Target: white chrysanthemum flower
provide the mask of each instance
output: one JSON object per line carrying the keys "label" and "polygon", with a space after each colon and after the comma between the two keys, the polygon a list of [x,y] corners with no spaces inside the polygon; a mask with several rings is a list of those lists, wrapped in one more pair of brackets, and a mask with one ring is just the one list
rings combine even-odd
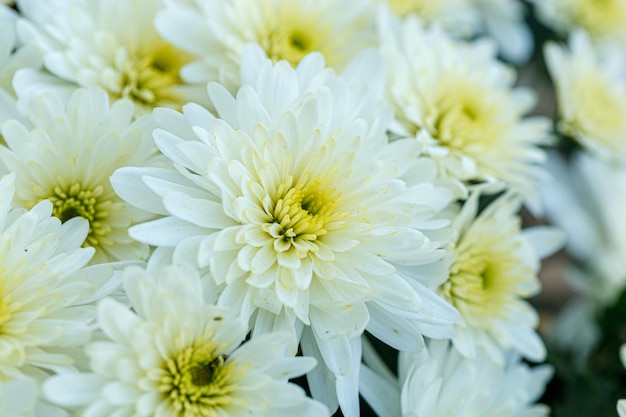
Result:
{"label": "white chrysanthemum flower", "polygon": [[[33,45],[22,45],[17,36],[15,23],[18,17],[17,13],[13,10],[7,7],[0,5],[0,124],[4,121],[11,118],[22,119],[17,109],[15,93],[13,89],[12,82],[15,72],[21,68],[34,67],[38,67],[41,63],[41,55],[37,48]],[[0,134],[0,142],[3,138]]]}
{"label": "white chrysanthemum flower", "polygon": [[544,391],[546,384],[552,376],[552,368],[547,365],[531,368],[513,356],[509,357],[504,367],[494,362],[488,353],[479,352],[474,360],[465,359],[445,341],[430,342],[428,351],[418,355],[401,355],[399,369],[408,370],[402,389],[401,402],[403,414],[424,417],[436,417],[446,415],[453,415],[459,417],[481,416],[485,417],[508,416],[529,416],[536,417],[549,415],[549,408],[542,404],[534,404]]}
{"label": "white chrysanthemum flower", "polygon": [[537,362],[545,359],[545,348],[539,336],[534,330],[538,324],[538,314],[524,299],[539,293],[540,285],[537,275],[540,268],[540,259],[551,254],[564,245],[564,237],[560,230],[548,227],[536,227],[520,231],[521,219],[517,214],[522,206],[519,199],[509,194],[502,196],[477,215],[479,193],[474,193],[466,202],[453,226],[452,259],[449,279],[440,286],[438,292],[459,310],[462,319],[456,324],[457,334],[452,340],[455,347],[465,356],[474,357],[478,346],[486,350],[494,361],[502,363],[504,350],[514,349]]}
{"label": "white chrysanthemum flower", "polygon": [[597,323],[597,313],[616,302],[616,298],[626,287],[626,219],[623,214],[626,209],[626,169],[615,167],[586,152],[576,152],[567,162],[555,154],[550,155],[547,166],[554,180],[543,184],[541,189],[548,220],[563,229],[568,237],[566,251],[576,262],[566,270],[565,277],[580,296],[561,310],[550,335],[554,343],[575,353],[578,360],[583,361],[597,342],[601,333]]}
{"label": "white chrysanthemum flower", "polygon": [[435,25],[443,28],[446,32],[458,37],[471,39],[486,34],[492,37],[497,42],[499,51],[506,59],[515,62],[522,62],[528,59],[533,49],[532,35],[524,20],[525,8],[523,4],[517,0],[378,0],[378,2],[386,3],[393,14],[402,17],[412,16],[417,17],[427,25]]}
{"label": "white chrysanthemum flower", "polygon": [[156,31],[153,22],[156,15],[163,7],[163,0],[110,0],[99,2],[60,0],[44,5],[39,0],[19,0],[20,13],[25,17],[20,23],[20,29],[24,37],[35,41],[45,54],[44,61],[46,70],[53,74],[31,71],[20,72],[15,84],[19,95],[34,96],[45,90],[52,90],[67,97],[75,87],[101,87],[109,93],[112,99],[126,98],[132,100],[139,115],[151,112],[154,107],[163,106],[179,109],[191,99],[197,100],[205,95],[204,86],[184,86],[178,70],[192,58],[186,53],[174,47],[161,38]]}
{"label": "white chrysanthemum flower", "polygon": [[389,370],[364,368],[361,392],[366,400],[380,416],[427,417],[438,417],[443,416],[466,417],[480,416],[489,417],[545,417],[549,415],[549,408],[542,404],[535,404],[553,373],[552,368],[546,365],[531,368],[522,362],[513,354],[509,355],[504,365],[495,363],[487,352],[479,350],[475,359],[465,358],[446,341],[430,341],[428,348],[419,354],[409,355],[401,353],[399,360],[399,381],[389,378]]}
{"label": "white chrysanthemum flower", "polygon": [[168,417],[216,416],[242,417],[253,415],[261,417],[328,416],[328,410],[321,404],[309,399],[301,388],[288,383],[288,379],[302,374],[316,365],[312,358],[284,356],[287,335],[278,333],[256,338],[241,345],[247,334],[246,323],[229,317],[229,311],[205,303],[201,281],[195,268],[171,266],[149,272],[136,267],[127,268],[124,273],[124,287],[134,311],[111,299],[104,300],[98,306],[98,324],[109,340],[92,342],[85,347],[90,360],[91,373],[67,373],[50,378],[44,385],[44,393],[49,400],[66,407],[80,409],[79,416],[108,417],[112,415]]}
{"label": "white chrysanthemum flower", "polygon": [[401,17],[412,16],[417,16],[425,22],[442,26],[447,30],[458,35],[468,35],[473,33],[478,23],[478,16],[471,4],[471,0],[383,0],[389,7],[394,14]]}
{"label": "white chrysanthemum flower", "polygon": [[41,55],[37,48],[33,45],[23,45],[19,42],[16,31],[16,22],[18,15],[15,11],[7,7],[0,5],[0,89],[4,89],[11,94],[14,94],[12,83],[13,76],[18,69],[29,67],[38,67],[41,63]]}
{"label": "white chrysanthemum flower", "polygon": [[70,98],[67,104],[61,103],[57,97],[49,93],[45,93],[35,98],[29,115],[30,124],[25,125],[12,119],[3,124],[1,131],[8,145],[0,147],[0,160],[5,171],[17,173],[14,205],[29,208],[48,198],[53,204],[53,215],[64,221],[79,216],[88,219],[90,227],[85,245],[94,247],[96,252],[93,262],[102,262],[106,260],[145,259],[149,253],[147,245],[132,240],[127,233],[128,227],[149,218],[146,213],[128,205],[117,196],[110,185],[109,177],[117,168],[129,165],[152,165],[160,160],[151,138],[152,124],[151,115],[132,122],[133,106],[129,100],[119,100],[110,106],[107,94],[102,89],[79,89]]}
{"label": "white chrysanthemum flower", "polygon": [[71,368],[75,357],[74,352],[90,338],[95,309],[89,303],[114,289],[112,285],[113,269],[105,264],[84,268],[93,255],[93,248],[80,248],[89,227],[83,219],[73,219],[63,224],[51,214],[53,207],[48,200],[35,205],[29,212],[18,208],[12,209],[12,201],[15,191],[15,174],[9,174],[0,181],[0,267],[2,274],[0,281],[0,381],[6,381],[26,376],[41,380],[47,376],[47,371],[57,371]]}
{"label": "white chrysanthemum flower", "polygon": [[494,38],[498,45],[499,51],[506,59],[515,62],[522,62],[528,59],[533,50],[532,33],[524,21],[526,8],[519,0],[377,0],[388,4],[394,14],[401,17],[416,16],[427,24],[440,26],[447,32],[458,37],[471,38],[486,34]]}
{"label": "white chrysanthemum flower", "polygon": [[626,112],[626,62],[622,55],[622,47],[594,46],[584,32],[574,32],[569,41],[569,49],[551,43],[546,46],[545,53],[547,66],[555,85],[559,115],[558,127],[561,132],[572,137],[585,147],[608,160],[626,162],[626,120],[623,116]]}
{"label": "white chrysanthemum flower", "polygon": [[626,286],[626,225],[626,219],[623,214],[626,209],[626,168],[610,166],[603,161],[585,152],[577,152],[567,162],[554,153],[550,157],[548,167],[555,180],[542,184],[542,194],[544,198],[547,220],[563,229],[568,238],[566,249],[576,262],[590,272],[590,276],[573,281],[579,291],[606,305],[612,304]]}
{"label": "white chrysanthemum flower", "polygon": [[538,16],[545,25],[563,34],[579,29],[587,31],[594,39],[622,41],[626,40],[626,2],[622,0],[532,0]]}
{"label": "white chrysanthemum flower", "polygon": [[419,350],[422,333],[435,337],[448,337],[457,315],[453,308],[429,291],[418,279],[441,283],[445,278],[446,266],[432,263],[442,258],[441,243],[427,237],[442,238],[449,221],[433,217],[455,197],[450,189],[435,184],[436,168],[430,159],[418,158],[420,150],[416,141],[409,139],[388,144],[385,132],[389,118],[389,110],[381,106],[382,70],[377,54],[361,54],[340,78],[335,76],[318,53],[307,56],[295,70],[284,60],[274,66],[254,48],[244,55],[244,85],[234,99],[220,84],[209,84],[209,94],[221,119],[195,104],[186,105],[182,114],[165,110],[154,113],[165,128],[154,132],[156,143],[178,170],[120,169],[111,178],[117,192],[131,204],[166,217],[130,228],[131,237],[156,246],[175,248],[174,256],[209,268],[221,304],[237,309],[245,319],[252,317],[256,333],[285,329],[293,334],[292,349],[304,322],[314,334],[308,339],[319,346],[324,363],[333,375],[346,376],[360,357],[359,346],[349,344],[366,329],[398,349]]}
{"label": "white chrysanthemum flower", "polygon": [[384,56],[388,72],[387,97],[396,110],[396,124],[391,131],[401,137],[414,136],[426,146],[430,155],[438,162],[442,174],[466,181],[471,180],[499,179],[507,183],[510,187],[526,196],[533,196],[535,183],[542,173],[537,165],[544,160],[544,154],[537,145],[546,141],[550,125],[549,120],[537,117],[523,118],[533,105],[533,96],[529,91],[514,87],[514,71],[496,60],[493,44],[486,42],[467,43],[456,41],[435,28],[425,29],[417,20],[409,18],[400,23],[388,14],[382,14],[380,21],[381,50]]}
{"label": "white chrysanthemum flower", "polygon": [[294,66],[308,53],[316,51],[324,55],[327,65],[339,70],[343,69],[359,51],[375,45],[375,34],[371,7],[366,1],[334,0],[212,0],[208,1],[195,1],[192,7],[173,2],[157,16],[156,25],[162,36],[181,48],[203,58],[183,68],[182,75],[185,80],[191,82],[217,81],[224,85],[233,93],[241,86],[239,65],[244,46],[249,43],[258,43],[273,61],[286,60]]}

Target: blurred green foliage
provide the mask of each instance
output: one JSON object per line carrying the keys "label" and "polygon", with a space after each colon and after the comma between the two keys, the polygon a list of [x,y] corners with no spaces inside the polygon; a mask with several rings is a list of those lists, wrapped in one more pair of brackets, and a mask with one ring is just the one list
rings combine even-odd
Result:
{"label": "blurred green foliage", "polygon": [[599,312],[597,316],[597,322],[602,332],[598,343],[582,366],[575,366],[571,353],[557,349],[553,346],[548,345],[549,352],[547,362],[555,367],[555,376],[547,388],[541,401],[552,407],[552,417],[617,417],[616,404],[618,399],[626,397],[626,370],[621,362],[619,355],[620,348],[626,341],[626,292],[623,292],[614,304]]}

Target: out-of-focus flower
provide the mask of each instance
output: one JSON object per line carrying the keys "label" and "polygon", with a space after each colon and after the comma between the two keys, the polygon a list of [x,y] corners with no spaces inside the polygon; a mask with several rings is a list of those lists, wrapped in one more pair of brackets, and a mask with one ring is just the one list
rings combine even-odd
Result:
{"label": "out-of-focus flower", "polygon": [[[387,379],[368,368],[363,372],[362,391],[365,398],[380,415],[394,415],[408,417],[428,417],[451,416],[459,417],[482,416],[488,417],[503,416],[530,416],[534,417],[547,416],[550,410],[546,405],[534,403],[541,396],[553,370],[548,366],[541,366],[532,368],[520,361],[518,356],[510,354],[503,365],[493,361],[492,356],[483,350],[478,350],[475,359],[465,358],[446,341],[431,341],[428,345],[428,349],[418,354],[409,355],[401,353],[399,360],[399,385],[401,389],[401,395],[386,395],[380,386],[393,390],[394,384]],[[400,407],[396,404],[389,404],[390,401],[397,401],[400,396]],[[384,410],[396,411],[396,414],[383,414]]]}
{"label": "out-of-focus flower", "polygon": [[373,0],[379,3],[386,3],[391,11],[400,17],[416,16],[427,25],[439,26],[452,35],[456,37],[469,39],[474,37],[487,35],[491,37],[497,42],[500,53],[508,60],[518,63],[527,60],[533,50],[533,41],[531,32],[524,20],[525,16],[525,8],[522,3],[516,0]]}
{"label": "out-of-focus flower", "polygon": [[11,206],[15,191],[15,174],[10,174],[0,180],[0,267],[2,271],[0,282],[0,377],[3,382],[27,376],[42,381],[49,372],[72,368],[79,348],[90,339],[95,306],[89,304],[115,289],[112,266],[105,264],[85,267],[93,255],[93,248],[79,248],[87,233],[88,225],[83,219],[74,219],[64,223],[51,216],[53,208],[49,201],[44,201],[36,205],[29,211]]}
{"label": "out-of-focus flower", "polygon": [[15,73],[18,69],[30,67],[35,68],[41,64],[41,52],[33,45],[23,45],[18,39],[16,28],[16,22],[18,18],[18,14],[13,10],[4,6],[0,6],[0,88],[8,92],[9,94],[14,95],[14,91],[12,85],[12,80]]}
{"label": "out-of-focus flower", "polygon": [[25,378],[17,378],[6,382],[0,382],[0,417],[33,417],[34,411],[38,396],[38,387],[35,381]]}
{"label": "out-of-focus flower", "polygon": [[[16,31],[16,22],[18,18],[18,14],[13,10],[7,7],[0,5],[0,126],[4,120],[13,119],[21,119],[21,116],[17,109],[15,93],[12,84],[13,77],[16,71],[22,68],[38,68],[41,64],[41,52],[33,45],[23,45],[18,39]],[[0,134],[0,142],[3,138]]]}
{"label": "out-of-focus flower", "polygon": [[608,304],[614,302],[616,296],[626,287],[626,219],[623,214],[626,209],[626,170],[610,166],[589,154],[580,151],[571,157],[567,164],[555,154],[551,155],[548,166],[554,179],[542,186],[546,209],[546,214],[549,220],[564,230],[568,238],[566,249],[579,265],[583,266],[598,278],[584,286],[580,279],[576,280],[578,289],[594,298]]}
{"label": "out-of-focus flower", "polygon": [[301,388],[289,383],[288,379],[301,375],[316,364],[311,358],[284,356],[287,335],[278,333],[266,335],[243,343],[248,329],[244,321],[231,318],[229,311],[205,303],[200,277],[194,268],[172,266],[149,273],[135,266],[124,270],[124,287],[134,311],[111,299],[104,300],[98,306],[98,324],[108,339],[87,344],[86,351],[90,359],[91,373],[66,373],[50,378],[44,385],[44,393],[48,399],[65,407],[82,410],[79,414],[95,417],[107,417],[115,415],[186,417],[190,416],[273,417],[303,416],[308,417],[329,416],[328,410],[321,404],[309,399]]}
{"label": "out-of-focus flower", "polygon": [[478,18],[476,11],[472,7],[470,0],[381,0],[386,3],[394,14],[401,17],[416,16],[426,23],[441,26],[451,33],[462,36],[466,36],[474,33]]}
{"label": "out-of-focus flower", "polygon": [[107,91],[112,99],[127,98],[134,102],[137,115],[150,113],[154,107],[162,106],[180,109],[184,103],[192,99],[197,100],[206,95],[203,86],[184,85],[179,76],[179,69],[191,59],[189,55],[168,43],[157,34],[153,21],[156,15],[163,7],[162,0],[109,0],[101,2],[78,2],[70,0],[60,0],[44,4],[36,0],[20,0],[19,5],[23,18],[20,22],[20,32],[28,40],[35,42],[44,52],[44,66],[49,73],[33,71],[22,71],[16,81],[16,88],[21,96],[32,97],[37,95],[43,90],[50,90],[67,98],[76,87],[89,87],[98,86]]}
{"label": "out-of-focus flower", "polygon": [[68,417],[68,413],[59,407],[50,404],[40,398],[39,389],[37,382],[29,378],[17,378],[4,382],[0,382],[0,417]]}
{"label": "out-of-focus flower", "polygon": [[128,100],[119,100],[110,106],[107,93],[98,88],[77,90],[65,104],[49,92],[35,98],[28,114],[29,123],[25,125],[15,120],[6,121],[1,129],[8,146],[0,146],[0,159],[4,172],[16,172],[16,191],[14,205],[29,208],[47,198],[53,203],[53,215],[64,222],[74,217],[82,217],[89,220],[89,232],[84,246],[93,246],[96,250],[93,262],[128,259],[146,259],[148,254],[148,246],[133,240],[128,236],[127,230],[131,225],[149,219],[149,215],[123,202],[114,192],[109,181],[109,176],[119,167],[130,165],[153,165],[160,160],[151,137],[152,126],[151,117],[146,116],[133,122],[133,104]]}
{"label": "out-of-focus flower", "polygon": [[580,296],[568,304],[561,311],[549,337],[557,345],[574,353],[579,361],[583,361],[598,340],[600,333],[596,320],[598,312],[615,302],[617,297],[626,287],[626,220],[623,215],[626,208],[626,169],[609,165],[604,161],[585,152],[576,152],[567,162],[555,153],[551,154],[547,166],[554,180],[542,184],[542,193],[548,220],[563,229],[567,236],[566,252],[576,261],[566,269],[565,277]]}
{"label": "out-of-focus flower", "polygon": [[[418,281],[423,277],[440,284],[445,278],[445,268],[430,267],[445,254],[440,250],[449,221],[437,215],[455,198],[452,189],[437,184],[435,164],[420,155],[418,143],[411,139],[388,143],[385,133],[391,113],[381,103],[382,67],[375,52],[360,54],[339,78],[326,67],[320,53],[307,56],[294,70],[285,60],[274,65],[252,46],[244,56],[244,85],[234,99],[220,84],[209,84],[209,93],[220,119],[195,104],[186,105],[182,114],[168,110],[154,113],[165,128],[155,131],[156,146],[173,162],[178,170],[120,169],[111,178],[117,192],[131,204],[166,217],[130,228],[131,237],[153,245],[174,248],[174,258],[189,260],[201,268],[208,267],[221,304],[238,310],[244,319],[253,318],[255,333],[284,330],[293,333],[291,348],[295,349],[303,323],[312,334],[308,339],[331,371],[329,385],[339,377],[357,375],[360,348],[354,343],[365,329],[398,349],[419,350],[423,334],[437,338],[450,336],[457,312]],[[355,414],[357,405],[356,378],[344,399],[345,413]]]}
{"label": "out-of-focus flower", "polygon": [[478,346],[483,348],[495,362],[502,363],[504,359],[504,352],[513,349],[530,359],[540,361],[545,360],[545,348],[539,336],[534,330],[538,324],[539,318],[535,310],[524,299],[538,294],[540,285],[537,275],[540,268],[540,259],[551,254],[564,245],[564,234],[558,229],[547,227],[535,227],[521,231],[521,219],[517,214],[522,206],[520,200],[509,193],[499,198],[477,216],[479,193],[474,193],[465,203],[461,213],[455,221],[451,250],[452,261],[448,280],[439,287],[439,293],[459,310],[462,319],[456,324],[457,334],[452,340],[454,345],[464,356],[475,357]]}
{"label": "out-of-focus flower", "polygon": [[549,72],[555,84],[559,114],[558,127],[559,131],[570,136],[591,151],[599,155],[606,160],[626,163],[626,95],[626,61],[623,56],[621,47],[611,44],[598,45],[594,46],[585,32],[577,31],[569,38],[569,50],[554,43],[549,43],[544,50]]}
{"label": "out-of-focus flower", "polygon": [[533,35],[525,20],[526,9],[523,2],[516,0],[470,0],[478,15],[479,24],[476,33],[489,36],[495,40],[498,46],[499,53],[506,59],[511,62],[518,64],[522,63],[528,60],[534,49]]}
{"label": "out-of-focus flower", "polygon": [[247,43],[258,43],[273,61],[286,60],[294,67],[308,53],[316,51],[322,53],[328,66],[341,71],[359,51],[375,45],[375,34],[371,7],[367,1],[333,0],[212,0],[208,1],[195,1],[192,7],[172,2],[158,15],[156,25],[163,37],[179,47],[202,58],[183,68],[182,75],[187,82],[197,82],[218,81],[233,93],[241,86],[240,73],[240,63],[242,51]]}
{"label": "out-of-focus flower", "polygon": [[497,179],[506,182],[511,189],[531,198],[535,192],[536,182],[543,174],[538,165],[545,159],[544,152],[537,146],[546,142],[551,121],[537,117],[523,117],[533,106],[534,100],[531,92],[520,88],[513,88],[515,73],[496,59],[494,45],[488,41],[471,43],[456,41],[435,28],[426,29],[415,19],[408,19],[401,23],[384,13],[379,21],[381,48],[388,70],[387,96],[396,111],[396,125],[391,129],[394,134],[401,137],[414,137],[426,146],[428,154],[437,161],[442,174],[464,181]]}
{"label": "out-of-focus flower", "polygon": [[622,0],[532,0],[538,16],[544,24],[559,32],[564,34],[580,29],[587,31],[594,39],[599,40],[626,41],[626,2]]}

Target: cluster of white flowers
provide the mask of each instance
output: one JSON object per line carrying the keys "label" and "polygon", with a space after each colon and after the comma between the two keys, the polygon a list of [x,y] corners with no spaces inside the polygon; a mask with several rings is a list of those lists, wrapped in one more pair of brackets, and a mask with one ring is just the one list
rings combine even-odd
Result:
{"label": "cluster of white flowers", "polygon": [[[540,293],[540,261],[564,246],[566,236],[554,226],[522,227],[522,205],[534,213],[563,213],[555,195],[572,202],[577,196],[545,182],[552,172],[559,181],[565,169],[544,168],[553,136],[551,119],[532,114],[537,97],[531,89],[519,86],[515,66],[535,52],[525,15],[530,5],[508,0],[18,0],[0,8],[0,417],[215,417],[360,416],[360,395],[380,417],[547,416],[549,408],[537,403],[552,372],[549,366],[529,366],[525,361],[544,362],[547,350],[537,331],[540,316],[527,299]],[[558,31],[572,32],[569,46],[548,44],[544,54],[556,89],[559,110],[558,133],[570,137],[608,164],[626,163],[626,64],[615,57],[626,19],[626,5],[617,0],[595,7],[590,0],[548,0],[535,6],[541,17]],[[626,246],[624,215],[603,226],[582,226],[601,258],[574,239],[569,244],[602,275],[620,268],[626,257],[603,248]],[[386,368],[371,341],[398,352],[398,371]],[[578,211],[553,219],[569,233],[586,214]],[[626,283],[626,277],[616,277],[594,293],[600,299]],[[614,26],[605,29],[595,21],[606,15]],[[612,202],[606,202],[607,216],[620,216]]]}
{"label": "cluster of white flowers", "polygon": [[[624,215],[626,183],[626,57],[623,52],[626,45],[626,2],[622,0],[608,0],[600,2],[589,0],[535,0],[538,16],[543,23],[564,38],[563,42],[551,41],[546,44],[543,51],[547,68],[555,90],[557,112],[556,131],[564,139],[569,150],[564,158],[562,153],[553,152],[547,164],[554,180],[541,185],[548,220],[562,228],[568,236],[567,253],[575,262],[567,266],[566,277],[580,295],[566,306],[558,318],[552,336],[554,344],[574,353],[579,365],[585,362],[600,340],[602,331],[598,324],[598,316],[617,301],[626,288],[626,226]],[[619,416],[626,417],[626,399],[618,402]],[[626,344],[620,352],[621,362],[626,364]]]}

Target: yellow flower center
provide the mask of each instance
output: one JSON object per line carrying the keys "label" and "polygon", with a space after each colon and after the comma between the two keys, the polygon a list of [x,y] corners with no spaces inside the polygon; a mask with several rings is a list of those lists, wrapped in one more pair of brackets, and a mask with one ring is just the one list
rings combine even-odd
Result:
{"label": "yellow flower center", "polygon": [[182,96],[174,90],[175,85],[182,83],[179,73],[180,68],[189,61],[186,54],[164,43],[151,52],[145,53],[136,59],[129,59],[123,62],[119,69],[122,76],[120,88],[117,95],[134,101],[139,107],[140,112],[150,113],[154,107],[161,106],[173,108],[179,110],[183,107]]}
{"label": "yellow flower center", "polygon": [[286,30],[282,28],[277,28],[276,30],[268,33],[266,38],[263,40],[262,45],[266,51],[267,55],[275,62],[282,60],[286,60],[295,67],[305,55],[313,51],[311,47],[313,42],[310,36],[306,33],[296,28]]}
{"label": "yellow flower center", "polygon": [[512,296],[520,295],[517,286],[533,273],[521,260],[515,256],[515,248],[519,245],[517,241],[501,234],[489,234],[471,233],[458,245],[457,256],[450,269],[450,277],[439,289],[439,293],[458,309],[467,322],[473,327],[489,327],[488,319],[502,316]]}
{"label": "yellow flower center", "polygon": [[273,12],[275,16],[268,16],[269,21],[257,33],[257,41],[264,49],[270,59],[275,62],[285,60],[295,67],[306,54],[316,51],[321,52],[325,57],[327,66],[331,66],[341,59],[335,52],[330,38],[330,28],[323,18],[320,13],[305,14],[303,10],[300,10],[289,4],[279,10]]}
{"label": "yellow flower center", "polygon": [[572,18],[575,25],[582,27],[594,36],[618,36],[624,33],[626,26],[626,4],[621,0],[579,0],[574,2],[569,2],[569,8],[565,10]]}
{"label": "yellow flower center", "polygon": [[427,20],[432,20],[440,13],[442,6],[442,1],[438,0],[388,0],[390,6],[394,13],[400,16],[405,16],[414,13]]}
{"label": "yellow flower center", "polygon": [[287,181],[281,184],[276,193],[276,198],[273,207],[265,207],[266,212],[274,221],[262,225],[262,229],[274,238],[274,249],[280,252],[295,249],[299,258],[303,258],[309,251],[317,249],[313,242],[328,233],[327,227],[332,223],[342,217],[342,213],[336,210],[340,194],[333,188],[329,188],[329,177],[325,176],[307,183],[302,182],[292,187],[293,178],[289,177]]}
{"label": "yellow flower center", "polygon": [[501,138],[503,133],[513,121],[502,117],[498,107],[499,100],[490,99],[489,95],[480,84],[454,77],[443,77],[437,87],[434,101],[426,114],[427,126],[435,138],[443,145],[455,150],[470,154],[488,149]]}
{"label": "yellow flower center", "polygon": [[605,75],[598,71],[589,71],[581,75],[572,85],[570,91],[571,96],[570,103],[575,104],[576,109],[573,115],[573,120],[563,120],[559,127],[565,133],[575,137],[576,132],[581,132],[594,139],[602,141],[607,145],[617,150],[623,147],[622,138],[626,128],[626,120],[624,116],[626,112],[626,100],[616,92],[614,87]]}
{"label": "yellow flower center", "polygon": [[[89,220],[89,231],[83,246],[91,246],[96,248],[103,245],[111,246],[115,242],[108,236],[113,229],[107,222],[111,212],[122,210],[122,204],[112,191],[100,185],[93,187],[87,187],[79,182],[68,184],[59,176],[56,186],[48,194],[37,187],[36,190],[39,195],[45,195],[39,201],[46,199],[50,200],[53,205],[52,215],[64,222],[72,218],[79,216]],[[35,204],[30,203],[28,209]]]}
{"label": "yellow flower center", "polygon": [[176,416],[185,417],[191,416],[206,417],[214,417],[223,414],[217,410],[226,406],[234,404],[235,400],[231,395],[237,388],[236,382],[246,371],[238,369],[234,361],[226,362],[227,357],[216,353],[216,342],[202,343],[198,346],[192,345],[182,350],[165,364],[165,374],[159,382],[159,390],[168,398],[173,409],[177,412]]}

